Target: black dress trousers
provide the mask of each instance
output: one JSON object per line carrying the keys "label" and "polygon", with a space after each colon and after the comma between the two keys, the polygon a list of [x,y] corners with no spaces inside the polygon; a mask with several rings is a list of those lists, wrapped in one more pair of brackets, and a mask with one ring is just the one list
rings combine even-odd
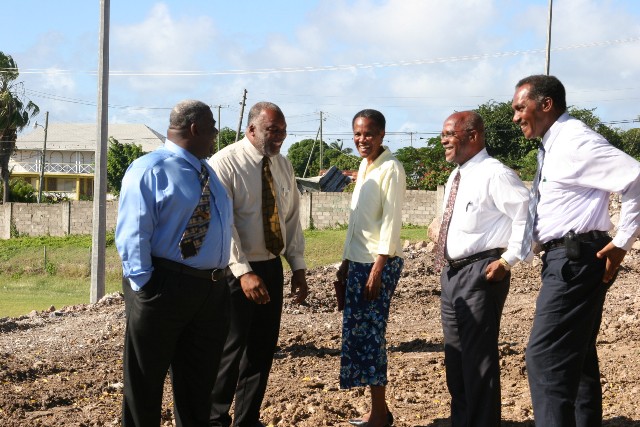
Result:
{"label": "black dress trousers", "polygon": [[264,282],[270,297],[270,302],[266,304],[257,304],[247,299],[242,290],[238,279],[230,280],[231,299],[231,321],[229,333],[224,349],[217,380],[211,396],[212,400],[210,418],[210,426],[231,426],[230,408],[235,395],[233,425],[239,427],[255,427],[259,421],[260,409],[266,389],[273,358],[278,340],[283,302],[283,292],[284,278],[281,257],[272,260],[250,263],[252,269]]}
{"label": "black dress trousers", "polygon": [[151,280],[139,291],[133,291],[127,279],[123,279],[123,289],[125,300],[126,326],[123,367],[124,373],[124,391],[122,425],[126,427],[159,427],[163,388],[167,372],[171,373],[174,396],[174,408],[178,427],[208,426],[210,394],[213,387],[229,325],[229,290],[225,279],[217,282],[155,267]]}

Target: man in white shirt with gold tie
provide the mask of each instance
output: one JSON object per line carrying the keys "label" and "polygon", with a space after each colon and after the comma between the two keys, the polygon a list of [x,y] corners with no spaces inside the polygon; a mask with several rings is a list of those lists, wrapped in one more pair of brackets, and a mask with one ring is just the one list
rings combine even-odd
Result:
{"label": "man in white shirt with gold tie", "polygon": [[280,255],[285,257],[292,270],[291,292],[296,294],[296,302],[304,302],[308,292],[305,274],[304,239],[299,216],[300,199],[291,162],[279,152],[286,136],[287,123],[279,106],[269,102],[259,102],[250,109],[245,138],[219,151],[209,161],[233,201],[233,220],[230,262],[229,267],[234,277],[229,283],[231,294],[231,323],[221,362],[217,380],[212,395],[210,426],[231,426],[230,408],[235,396],[233,425],[237,427],[254,427],[262,425],[259,419],[261,407],[278,338],[283,302],[283,266]]}
{"label": "man in white shirt with gold tie", "polygon": [[[640,230],[640,163],[611,145],[600,135],[566,112],[566,94],[564,86],[555,76],[533,75],[518,81],[512,103],[513,121],[520,126],[526,139],[541,138],[544,158],[540,172],[539,191],[531,200],[538,199],[533,225],[533,243],[543,250],[542,285],[537,301],[533,325],[526,353],[526,363],[536,425],[548,427],[585,426],[600,426],[602,421],[602,396],[596,344],[606,294],[626,253],[630,249]],[[609,213],[610,193],[621,193],[622,207],[616,235],[612,240],[608,233],[613,227]]]}

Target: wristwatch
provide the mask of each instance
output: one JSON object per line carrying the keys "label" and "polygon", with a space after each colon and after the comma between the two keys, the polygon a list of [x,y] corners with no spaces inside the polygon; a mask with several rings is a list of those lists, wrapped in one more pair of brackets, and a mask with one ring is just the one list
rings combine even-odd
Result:
{"label": "wristwatch", "polygon": [[500,258],[499,260],[500,264],[504,267],[506,271],[510,271],[511,267],[511,266],[504,258]]}

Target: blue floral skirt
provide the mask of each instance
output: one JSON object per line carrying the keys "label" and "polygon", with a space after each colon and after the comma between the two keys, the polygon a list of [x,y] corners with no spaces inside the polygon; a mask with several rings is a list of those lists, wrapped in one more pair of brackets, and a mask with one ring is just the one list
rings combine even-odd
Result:
{"label": "blue floral skirt", "polygon": [[341,364],[340,375],[340,388],[345,389],[361,386],[382,386],[387,384],[386,326],[389,314],[390,303],[400,276],[404,262],[400,256],[388,259],[383,269],[380,296],[375,301],[367,301],[364,297],[364,291],[373,263],[359,263],[350,261],[348,271],[343,319]]}

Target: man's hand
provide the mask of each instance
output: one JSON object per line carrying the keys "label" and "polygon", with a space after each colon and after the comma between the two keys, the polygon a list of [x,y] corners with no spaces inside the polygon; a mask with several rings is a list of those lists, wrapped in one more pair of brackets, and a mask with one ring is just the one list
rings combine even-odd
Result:
{"label": "man's hand", "polygon": [[626,254],[626,250],[615,246],[611,241],[606,246],[597,253],[596,256],[601,259],[606,257],[606,266],[604,275],[602,279],[603,283],[609,284],[616,276],[619,267]]}
{"label": "man's hand", "polygon": [[506,275],[507,271],[504,266],[500,262],[499,260],[495,260],[488,265],[485,271],[487,281],[491,282],[494,281],[499,281],[503,279]]}
{"label": "man's hand", "polygon": [[242,289],[247,299],[257,304],[265,304],[271,301],[264,282],[259,276],[252,272],[248,272],[239,278]]}
{"label": "man's hand", "polygon": [[308,295],[308,286],[306,280],[306,273],[304,269],[300,269],[292,272],[291,281],[291,295],[295,295],[295,303],[299,304],[303,303],[306,299]]}
{"label": "man's hand", "polygon": [[429,238],[432,242],[437,243],[439,234],[440,227],[442,219],[441,217],[435,217],[429,225],[428,228],[427,233]]}

